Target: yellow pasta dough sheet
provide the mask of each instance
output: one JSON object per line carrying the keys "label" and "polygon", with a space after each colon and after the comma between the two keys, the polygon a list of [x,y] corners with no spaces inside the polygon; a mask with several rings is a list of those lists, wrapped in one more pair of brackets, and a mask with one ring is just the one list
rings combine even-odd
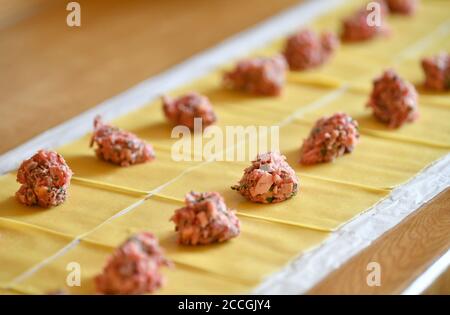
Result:
{"label": "yellow pasta dough sheet", "polygon": [[1,251],[0,286],[4,289],[8,289],[9,284],[29,268],[37,265],[60,250],[71,241],[71,238],[59,234],[50,232],[42,228],[33,226],[23,223],[1,218],[0,220],[1,242]]}
{"label": "yellow pasta dough sheet", "polygon": [[367,94],[347,92],[342,94],[329,105],[313,112],[305,113],[301,118],[313,123],[319,118],[325,115],[336,112],[344,112],[358,121],[360,130],[363,134],[368,133],[382,137],[387,137],[391,139],[400,139],[406,142],[417,143],[426,146],[433,146],[445,149],[450,149],[450,107],[426,103],[419,97],[419,118],[416,123],[406,124],[400,128],[392,130],[373,117],[370,109],[366,107],[369,97]]}
{"label": "yellow pasta dough sheet", "polygon": [[[359,186],[366,186],[378,189],[390,189],[405,182],[420,171],[427,165],[449,152],[448,148],[426,143],[419,143],[420,138],[405,138],[392,133],[372,133],[371,129],[364,130],[362,126],[360,141],[356,149],[350,154],[341,159],[337,159],[332,163],[324,163],[309,166],[298,164],[300,158],[299,145],[308,135],[313,125],[312,120],[321,115],[312,112],[282,128],[280,132],[280,149],[286,156],[289,162],[300,177],[311,176],[353,184]],[[322,115],[333,113],[335,111],[328,111]],[[296,138],[287,135],[298,134]],[[345,108],[337,110],[346,112]],[[420,150],[420,154],[416,153]]]}
{"label": "yellow pasta dough sheet", "polygon": [[1,215],[0,219],[5,219],[12,220],[39,227],[58,233],[64,234],[71,238],[81,235],[88,232],[115,214],[126,208],[139,200],[139,198],[131,195],[112,192],[104,189],[100,189],[74,183],[71,184],[68,199],[61,205],[56,208],[47,209],[43,209],[35,207],[27,207],[17,202],[14,197],[15,191],[19,188],[12,173],[4,176],[0,180],[0,184],[2,188],[0,191],[0,203]]}
{"label": "yellow pasta dough sheet", "polygon": [[[164,270],[169,284],[160,292],[171,294],[186,294],[209,293],[213,294],[244,293],[259,283],[264,275],[276,271],[285,261],[286,257],[293,257],[301,251],[321,241],[328,235],[324,232],[300,228],[253,218],[240,217],[242,226],[242,233],[238,238],[226,243],[209,246],[187,247],[177,245],[172,223],[168,221],[173,213],[174,208],[181,207],[182,203],[151,198],[134,210],[104,225],[94,232],[79,245],[40,270],[27,280],[13,288],[19,291],[28,292],[44,292],[57,287],[64,287],[67,275],[65,268],[72,261],[78,262],[82,267],[82,281],[86,286],[77,287],[71,292],[82,293],[93,293],[92,280],[103,266],[106,259],[113,249],[132,233],[150,229],[159,238],[161,245],[165,248],[167,256],[175,263],[175,268]],[[261,229],[273,231],[273,233],[260,233]],[[235,273],[238,263],[241,273]],[[47,282],[48,277],[52,278],[56,282]],[[255,264],[255,260],[261,263]]]}
{"label": "yellow pasta dough sheet", "polygon": [[[247,163],[229,162],[216,162],[206,165],[185,175],[177,181],[161,190],[159,194],[181,200],[186,192],[182,187],[189,187],[195,191],[218,191],[225,199],[229,207],[236,209],[244,215],[252,216],[277,222],[281,221],[290,225],[315,229],[323,231],[331,231],[363,209],[367,209],[389,193],[385,190],[351,184],[342,183],[319,178],[305,177],[300,176],[300,189],[297,196],[282,203],[268,204],[257,204],[247,201],[236,192],[230,189],[230,186],[238,182]],[[205,181],[204,178],[214,178],[214,181]],[[359,196],[354,198],[351,196]]]}
{"label": "yellow pasta dough sheet", "polygon": [[[319,68],[301,72],[291,72],[288,80],[302,83],[334,87],[349,84],[353,90],[360,91],[366,94],[371,90],[372,79],[380,75],[384,69],[391,68],[395,69],[401,76],[415,84],[421,92],[421,98],[425,101],[449,105],[449,93],[430,93],[421,88],[424,78],[423,72],[420,65],[420,59],[425,56],[430,56],[443,51],[450,51],[450,34],[449,3],[443,0],[422,1],[419,9],[414,16],[410,18],[399,15],[389,15],[387,21],[392,31],[389,36],[376,38],[370,41],[348,44],[342,44],[330,62]],[[345,16],[353,12],[357,6],[354,1],[330,14],[317,20],[312,26],[316,31],[330,30],[340,30],[341,19],[335,16]],[[281,40],[274,45],[259,52],[266,54],[272,54],[282,49],[285,40]]]}
{"label": "yellow pasta dough sheet", "polygon": [[[333,231],[387,197],[393,188],[406,182],[427,166],[450,152],[450,98],[448,93],[429,93],[421,87],[424,78],[420,65],[421,57],[449,49],[450,1],[423,0],[416,17],[388,16],[392,31],[389,37],[356,44],[342,45],[330,62],[319,68],[299,73],[290,72],[281,97],[257,97],[224,89],[222,85],[222,71],[232,66],[232,62],[170,93],[175,96],[190,91],[196,91],[209,97],[218,118],[216,126],[225,133],[227,126],[279,126],[279,148],[300,179],[298,195],[284,202],[272,204],[257,204],[249,202],[230,187],[238,182],[253,156],[247,155],[239,161],[205,159],[196,143],[207,140],[200,133],[185,141],[191,149],[190,160],[174,161],[172,151],[179,140],[162,113],[160,100],[156,100],[140,109],[114,120],[112,124],[134,133],[154,146],[157,159],[151,162],[122,168],[99,160],[89,146],[90,134],[55,150],[62,154],[74,173],[67,201],[58,207],[47,209],[22,206],[13,197],[19,186],[13,173],[0,176],[0,294],[39,294],[61,291],[69,293],[95,294],[94,279],[101,271],[108,257],[126,238],[139,231],[151,231],[156,235],[174,267],[162,270],[168,282],[157,294],[227,294],[251,292],[266,277],[279,270],[297,256],[319,246]],[[227,242],[208,246],[192,247],[178,245],[171,217],[175,210],[183,206],[184,195],[190,191],[217,191],[224,197],[229,208],[235,209],[241,222],[241,235]],[[392,67],[418,87],[420,117],[416,122],[391,131],[374,119],[366,106],[373,78]],[[360,142],[353,152],[331,163],[309,166],[299,165],[300,147],[317,119],[336,112],[346,112],[359,122]],[[356,0],[312,22],[310,26],[317,30],[337,31],[343,17],[365,2]],[[254,51],[251,55],[271,55],[281,50],[285,39],[280,39],[265,47]],[[74,262],[81,267],[81,286],[67,286],[70,268]],[[222,143],[220,152],[228,153],[230,148],[244,148],[246,153],[254,140],[249,138],[232,144]]]}

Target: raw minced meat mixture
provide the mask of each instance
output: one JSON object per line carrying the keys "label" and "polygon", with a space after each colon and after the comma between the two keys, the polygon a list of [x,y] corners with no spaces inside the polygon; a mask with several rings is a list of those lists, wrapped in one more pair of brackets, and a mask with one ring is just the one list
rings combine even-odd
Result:
{"label": "raw minced meat mixture", "polygon": [[373,89],[368,102],[367,106],[373,110],[373,115],[380,121],[386,124],[391,128],[397,128],[408,122],[413,122],[419,117],[418,106],[418,95],[414,86],[401,78],[391,69],[386,71],[378,78],[373,81]]}
{"label": "raw minced meat mixture", "polygon": [[71,178],[73,173],[61,155],[53,151],[41,150],[29,159],[23,161],[18,170],[17,177],[17,181],[22,184],[20,188],[16,193],[17,200],[22,203],[29,206],[38,205],[45,208],[58,205],[64,202],[67,197]]}
{"label": "raw minced meat mixture", "polygon": [[163,95],[163,110],[166,117],[169,121],[175,125],[184,125],[191,129],[194,129],[194,118],[201,118],[202,126],[204,128],[212,124],[217,120],[211,104],[207,97],[194,92],[192,92],[175,99]]}
{"label": "raw minced meat mixture", "polygon": [[358,123],[348,115],[344,113],[337,113],[329,117],[320,118],[315,124],[310,133],[308,138],[304,140],[301,150],[301,154],[300,162],[303,164],[313,164],[332,161],[336,158],[348,153],[352,152],[359,140]]}
{"label": "raw minced meat mixture", "polygon": [[287,65],[285,58],[279,54],[273,57],[257,57],[240,61],[233,70],[224,74],[224,85],[230,88],[258,95],[275,96],[281,93],[285,80]]}
{"label": "raw minced meat mixture", "polygon": [[90,146],[97,146],[95,150],[96,154],[100,159],[122,166],[128,166],[139,163],[143,163],[148,161],[152,161],[155,157],[154,151],[151,145],[140,139],[135,135],[133,133],[121,130],[118,128],[102,122],[100,117],[97,116],[94,121],[94,132],[92,136]]}
{"label": "raw minced meat mixture", "polygon": [[102,273],[95,278],[96,289],[99,293],[108,294],[135,294],[152,293],[161,287],[164,283],[164,279],[160,269],[164,266],[171,266],[172,264],[166,259],[157,239],[151,232],[142,232],[131,237],[118,247],[113,254],[109,258],[104,268]]}
{"label": "raw minced meat mixture", "polygon": [[446,52],[442,52],[434,56],[425,58],[421,62],[425,75],[425,82],[424,84],[427,89],[439,91],[444,91],[450,89],[450,54]]}
{"label": "raw minced meat mixture", "polygon": [[388,9],[384,1],[376,1],[380,3],[381,9],[381,25],[369,25],[367,22],[367,18],[371,11],[368,11],[365,6],[361,8],[348,17],[343,20],[342,25],[341,39],[345,42],[355,42],[368,40],[380,35],[386,35],[390,33],[390,29],[386,21],[386,16],[388,12]]}
{"label": "raw minced meat mixture", "polygon": [[240,231],[240,223],[234,211],[227,208],[223,198],[218,192],[206,192],[202,193],[192,192],[185,196],[185,207],[176,210],[171,219],[176,225],[175,229],[178,233],[178,243],[186,245],[205,245],[217,242],[223,242],[239,235]]}
{"label": "raw minced meat mixture", "polygon": [[339,45],[339,42],[337,38],[334,34],[328,32],[324,32],[320,35],[308,29],[304,29],[288,38],[284,50],[284,55],[288,63],[291,70],[304,70],[320,66],[328,60]]}
{"label": "raw minced meat mixture", "polygon": [[243,176],[237,185],[232,186],[232,189],[237,190],[243,196],[252,202],[263,203],[274,203],[283,201],[292,197],[297,194],[299,181],[295,172],[286,161],[286,157],[276,152],[259,153],[256,160],[252,161],[252,165],[246,168]]}

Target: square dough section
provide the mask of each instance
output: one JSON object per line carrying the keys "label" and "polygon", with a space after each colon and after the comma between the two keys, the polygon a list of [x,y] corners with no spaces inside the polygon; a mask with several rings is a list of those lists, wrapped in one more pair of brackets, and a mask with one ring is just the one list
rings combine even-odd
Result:
{"label": "square dough section", "polygon": [[[449,1],[430,0],[423,1],[416,17],[389,16],[389,21],[393,28],[392,36],[358,44],[343,45],[329,63],[320,68],[300,73],[289,73],[283,95],[278,98],[263,98],[226,90],[221,85],[221,69],[176,91],[174,95],[194,90],[209,96],[217,114],[219,128],[231,125],[274,125],[295,113],[304,115],[281,129],[280,149],[300,177],[300,193],[291,200],[277,204],[263,205],[248,202],[230,187],[238,182],[252,157],[248,157],[246,162],[216,162],[200,165],[199,161],[173,162],[170,150],[176,139],[170,138],[172,128],[164,118],[159,101],[116,120],[112,124],[135,133],[155,147],[157,159],[149,163],[123,168],[98,160],[89,145],[89,135],[58,150],[63,155],[77,176],[146,191],[168,184],[160,194],[172,197],[174,201],[155,196],[121,216],[115,217],[91,233],[81,242],[13,287],[17,292],[46,293],[60,289],[73,293],[94,293],[93,279],[101,270],[113,249],[132,234],[148,229],[158,236],[169,257],[176,263],[176,269],[163,269],[169,283],[159,293],[175,294],[228,293],[247,293],[266,276],[278,270],[294,257],[320,244],[332,230],[364,211],[390,193],[384,189],[404,182],[434,160],[448,153],[448,149],[416,144],[404,140],[434,141],[444,145],[449,143],[449,93],[430,94],[420,90],[420,105],[421,117],[418,122],[395,131],[387,130],[373,119],[364,107],[374,78],[385,68],[394,66],[401,76],[417,84],[421,80],[420,57],[448,47],[448,24]],[[73,184],[68,201],[64,205],[48,210],[25,209],[11,199],[18,186],[12,174],[0,178],[0,255],[2,264],[0,270],[0,288],[22,273],[56,253],[71,242],[70,236],[90,231],[101,222],[136,202],[137,198]],[[175,209],[183,206],[183,195],[191,190],[218,191],[225,197],[228,206],[239,211],[243,234],[225,243],[202,247],[177,246],[174,226],[169,220]],[[338,159],[333,163],[304,167],[297,164],[300,145],[316,119],[337,111],[346,111],[360,121],[362,129],[378,132],[374,137],[363,132],[360,143],[353,153]],[[360,0],[319,19],[313,26],[317,30],[339,31],[341,18],[368,1]],[[80,263],[82,270],[82,287],[66,287],[67,266],[71,261]],[[322,104],[324,96],[346,83],[350,83],[352,92]],[[281,51],[284,38],[252,54],[270,55]],[[234,61],[222,69],[233,67]]]}
{"label": "square dough section", "polygon": [[446,108],[450,110],[450,91],[431,91],[424,88],[423,84],[425,79],[425,75],[421,65],[421,60],[425,57],[430,57],[442,52],[450,53],[450,18],[443,26],[439,28],[435,35],[430,38],[428,38],[406,53],[404,59],[399,62],[400,63],[394,67],[400,75],[415,85],[420,95],[420,101],[427,104],[433,104],[446,106]]}
{"label": "square dough section", "polygon": [[[323,66],[307,71],[289,73],[289,81],[307,83],[332,87],[337,87],[347,83],[357,90],[370,91],[372,81],[383,69],[391,67],[397,68],[397,62],[413,58],[415,63],[420,66],[421,57],[440,50],[448,51],[448,40],[450,20],[448,14],[450,7],[450,3],[438,0],[421,2],[419,9],[414,16],[410,17],[399,15],[389,15],[387,19],[392,31],[391,35],[386,37],[379,37],[372,40],[356,43],[342,43],[332,58]],[[317,32],[330,31],[340,35],[342,19],[352,14],[356,9],[366,5],[368,1],[351,1],[348,5],[336,8],[332,13],[322,16],[310,25],[306,25],[301,28],[311,28]],[[285,43],[285,39],[279,39],[268,46],[256,51],[252,55],[272,55],[282,51]],[[432,21],[427,17],[433,16]],[[430,97],[430,99],[437,99],[437,97]]]}
{"label": "square dough section", "polygon": [[[375,39],[358,43],[341,45],[344,50],[348,51],[349,55],[355,55],[366,56],[368,59],[373,58],[386,58],[391,60],[400,56],[426,39],[434,36],[438,29],[440,27],[449,20],[450,3],[448,1],[434,0],[428,0],[426,1],[420,1],[420,5],[415,15],[410,17],[399,15],[389,15],[386,20],[391,27],[391,35],[386,37],[379,37]],[[340,32],[342,20],[357,9],[365,6],[368,1],[362,0],[358,1],[351,1],[349,5],[338,8],[331,13],[320,17],[312,24],[318,29],[322,29]]]}
{"label": "square dough section", "polygon": [[119,193],[111,192],[106,190],[89,187],[72,182],[69,191],[69,195],[66,201],[62,204],[56,207],[45,209],[37,207],[30,207],[20,204],[14,197],[15,192],[19,189],[19,185],[15,180],[15,174],[9,174],[4,176],[0,177],[0,185],[2,188],[0,191],[0,217],[17,221],[29,224],[73,237],[78,236],[89,231],[124,209],[128,207],[139,200],[139,198]]}
{"label": "square dough section", "polygon": [[[205,95],[209,98],[217,117],[217,121],[215,125],[221,128],[232,125],[267,125],[276,124],[299,109],[304,108],[321,98],[331,90],[325,87],[302,85],[295,81],[287,80],[281,95],[276,97],[265,97],[252,95],[242,92],[226,89],[222,84],[223,71],[217,70],[181,88],[167,94],[174,97],[178,97],[192,91]],[[164,118],[161,100],[155,100],[139,110],[130,113],[114,121],[114,124],[125,130],[131,131],[154,145],[155,149],[162,148],[168,150],[177,139],[171,139],[171,133],[174,126]]]}
{"label": "square dough section", "polygon": [[367,209],[389,193],[384,190],[374,189],[309,177],[299,175],[299,193],[291,199],[280,203],[266,204],[260,204],[249,202],[237,192],[229,188],[238,182],[242,176],[244,170],[249,164],[245,162],[213,162],[186,174],[177,181],[161,190],[161,194],[169,196],[182,200],[185,194],[191,190],[198,191],[217,191],[224,197],[229,207],[237,210],[245,215],[256,216],[269,220],[284,221],[293,225],[307,227],[327,231],[333,230],[351,218]]}

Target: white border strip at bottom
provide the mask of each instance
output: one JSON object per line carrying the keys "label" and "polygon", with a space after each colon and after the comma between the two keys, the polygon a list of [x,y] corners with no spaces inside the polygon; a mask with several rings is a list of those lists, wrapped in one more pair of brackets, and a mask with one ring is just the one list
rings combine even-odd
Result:
{"label": "white border strip at bottom", "polygon": [[[252,292],[256,294],[298,294],[305,293],[324,278],[378,238],[384,233],[402,221],[403,219],[450,186],[450,153],[443,158],[437,161],[422,171],[406,183],[394,189],[389,196],[347,223],[331,234],[329,238],[319,246],[296,258],[281,270],[265,279],[261,285]],[[429,274],[425,273],[420,278],[420,283],[432,281]],[[421,291],[413,288],[405,290],[408,294],[417,294]],[[446,260],[447,266],[450,261]]]}

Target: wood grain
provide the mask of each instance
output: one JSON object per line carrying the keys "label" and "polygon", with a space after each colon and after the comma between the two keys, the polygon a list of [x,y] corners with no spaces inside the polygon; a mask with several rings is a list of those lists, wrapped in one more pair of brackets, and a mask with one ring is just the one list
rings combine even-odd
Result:
{"label": "wood grain", "polygon": [[[436,259],[450,249],[450,189],[447,189],[404,220],[403,222],[386,233],[371,245],[334,272],[311,290],[308,294],[399,294]],[[381,286],[368,286],[366,279],[369,273],[366,268],[369,262],[378,262],[381,267]],[[446,278],[441,279],[445,284]]]}
{"label": "wood grain", "polygon": [[194,54],[214,45],[226,38],[298,2],[298,0],[226,0],[199,0],[189,1],[181,0],[147,1],[142,0],[122,1],[81,0],[81,28],[71,28],[66,25],[66,1],[52,1],[37,8],[36,3],[47,0],[34,0],[28,3],[0,0],[5,2],[3,12],[0,5],[0,19],[17,22],[0,28],[0,115],[3,119],[0,125],[0,154],[12,148],[53,126],[58,124],[117,94],[147,78],[162,71]]}

